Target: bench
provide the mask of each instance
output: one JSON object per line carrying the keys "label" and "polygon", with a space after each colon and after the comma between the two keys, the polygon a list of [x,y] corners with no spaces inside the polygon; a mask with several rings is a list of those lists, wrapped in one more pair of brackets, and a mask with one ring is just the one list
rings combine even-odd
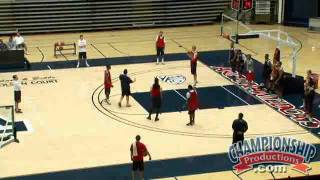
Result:
{"label": "bench", "polygon": [[57,59],[58,55],[68,55],[73,54],[71,55],[76,55],[76,43],[68,43],[60,42],[56,42],[54,45],[54,55]]}

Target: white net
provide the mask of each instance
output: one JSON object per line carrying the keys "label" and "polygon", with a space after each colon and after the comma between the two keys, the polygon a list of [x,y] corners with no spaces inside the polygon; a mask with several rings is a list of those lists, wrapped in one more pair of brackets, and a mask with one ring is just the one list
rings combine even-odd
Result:
{"label": "white net", "polygon": [[14,140],[14,115],[13,106],[0,106],[0,148]]}

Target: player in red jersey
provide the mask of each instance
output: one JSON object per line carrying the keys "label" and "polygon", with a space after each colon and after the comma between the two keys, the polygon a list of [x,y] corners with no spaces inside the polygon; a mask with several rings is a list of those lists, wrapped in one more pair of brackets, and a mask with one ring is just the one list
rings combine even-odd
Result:
{"label": "player in red jersey", "polygon": [[160,110],[162,102],[162,97],[161,93],[162,89],[160,85],[159,84],[159,79],[157,78],[155,78],[154,83],[151,88],[150,92],[151,96],[152,105],[149,111],[149,117],[148,115],[147,119],[151,120],[151,115],[154,109],[156,112],[155,122],[156,121],[160,120],[159,119],[158,117]]}
{"label": "player in red jersey", "polygon": [[107,64],[106,69],[104,73],[104,79],[105,95],[106,97],[105,102],[110,105],[111,105],[111,103],[109,99],[110,97],[111,88],[113,87],[111,78],[111,74],[110,71],[111,67],[112,66],[108,65]]}
{"label": "player in red jersey", "polygon": [[134,180],[135,174],[135,172],[139,170],[140,179],[143,180],[144,178],[144,156],[149,156],[149,160],[151,160],[151,156],[149,152],[144,144],[140,142],[141,137],[138,134],[136,137],[136,142],[132,143],[131,147],[130,148],[130,156],[133,163],[132,164],[132,180]]}
{"label": "player in red jersey", "polygon": [[194,46],[196,45],[192,46],[192,50],[190,51],[188,51],[188,56],[190,57],[191,61],[190,60],[191,70],[191,74],[193,75],[194,79],[194,85],[195,87],[198,82],[197,79],[197,64],[198,58],[199,60],[197,49],[196,51],[196,46]]}
{"label": "player in red jersey", "polygon": [[186,123],[187,126],[191,126],[195,124],[195,111],[199,108],[198,95],[196,89],[190,85],[188,87],[188,91],[186,95],[187,99],[187,103],[188,111],[190,119],[190,121],[187,125]]}
{"label": "player in red jersey", "polygon": [[156,38],[156,43],[157,59],[157,64],[159,64],[160,57],[162,60],[162,64],[164,64],[164,55],[165,45],[166,43],[165,38],[163,34],[163,31],[160,31]]}

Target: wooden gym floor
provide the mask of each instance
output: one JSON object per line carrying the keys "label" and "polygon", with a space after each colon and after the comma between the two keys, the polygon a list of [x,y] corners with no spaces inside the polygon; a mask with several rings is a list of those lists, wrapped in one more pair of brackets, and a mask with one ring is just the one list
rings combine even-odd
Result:
{"label": "wooden gym floor", "polygon": [[[199,63],[198,72],[200,81],[198,88],[212,98],[216,97],[210,92],[221,93],[221,104],[214,104],[207,108],[198,110],[195,127],[187,127],[188,116],[186,111],[179,112],[174,106],[166,112],[161,114],[159,123],[146,120],[145,102],[137,100],[148,92],[155,76],[183,75],[187,80],[181,84],[175,85],[162,82],[161,84],[170,99],[168,104],[173,104],[179,101],[180,95],[184,95],[187,85],[193,81],[189,71],[189,62],[184,59],[168,62],[164,65],[156,65],[151,57],[149,62],[137,64],[113,65],[111,70],[114,81],[111,99],[112,105],[107,105],[101,101],[104,97],[102,88],[104,67],[98,67],[16,72],[20,78],[24,79],[22,108],[25,113],[16,115],[15,119],[30,122],[32,127],[26,131],[18,133],[20,144],[11,143],[0,150],[0,178],[22,176],[32,177],[37,174],[51,174],[75,171],[81,173],[97,168],[111,169],[125,164],[127,174],[119,174],[115,173],[112,179],[125,179],[130,177],[130,171],[129,146],[134,140],[135,135],[140,134],[151,153],[155,162],[162,162],[158,168],[166,168],[168,159],[187,158],[217,154],[226,153],[231,142],[232,132],[231,124],[239,112],[243,112],[250,127],[245,137],[252,137],[264,135],[278,135],[300,139],[309,143],[318,144],[320,139],[289,120],[263,103],[250,102],[250,96],[232,93],[234,85],[215,72],[203,63]],[[120,57],[154,55],[154,41],[159,29],[136,29],[130,30],[83,33],[88,43],[88,52],[89,64],[91,59],[104,58],[98,50],[109,58]],[[172,28],[163,28],[167,41],[166,53],[186,53],[184,47],[190,47],[195,44],[199,51],[223,50],[229,48],[229,42],[219,36],[220,25],[207,25]],[[320,73],[320,65],[317,58],[320,54],[320,35],[307,32],[305,28],[260,25],[251,27],[258,29],[282,29],[303,42],[303,47],[299,55],[298,66],[298,74],[304,76],[307,70],[312,69],[315,73]],[[24,36],[29,48],[30,53],[27,57],[31,63],[55,61],[68,61],[63,57],[53,58],[53,44],[60,39],[66,42],[76,42],[81,32],[71,34],[51,34]],[[200,173],[192,173],[182,172],[177,176],[157,176],[156,171],[146,168],[146,175],[160,179],[242,179],[268,179],[298,176],[303,174],[291,171],[285,174],[277,174],[248,172],[237,176],[230,170]],[[129,74],[138,80],[131,86],[135,97],[131,99],[132,108],[117,108],[120,90],[117,78],[124,68],[129,69]],[[272,56],[276,44],[270,41],[258,39],[242,40],[238,47],[247,53],[251,53],[254,58],[263,62],[264,54],[268,53]],[[1,105],[13,105],[12,87],[1,85]],[[286,71],[291,71],[291,65],[285,57],[290,53],[289,49],[283,47],[284,66]],[[310,174],[320,174],[320,162],[312,162]],[[0,80],[6,80],[11,79],[13,73],[0,73]],[[67,56],[67,60],[75,60],[78,56]],[[104,177],[92,177],[98,179]],[[39,49],[43,52],[43,57]],[[225,108],[216,108],[221,106]]]}

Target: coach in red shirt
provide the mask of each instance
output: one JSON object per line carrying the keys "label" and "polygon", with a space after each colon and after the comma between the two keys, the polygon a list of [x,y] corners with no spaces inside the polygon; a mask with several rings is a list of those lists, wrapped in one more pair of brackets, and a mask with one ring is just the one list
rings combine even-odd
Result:
{"label": "coach in red shirt", "polygon": [[148,155],[149,156],[149,160],[151,160],[151,156],[146,147],[143,143],[140,142],[141,137],[139,136],[141,135],[137,135],[136,138],[136,142],[133,143],[130,148],[130,156],[133,163],[132,166],[132,180],[134,180],[135,174],[136,171],[139,170],[139,174],[141,179],[142,180],[144,179],[144,163],[143,158]]}

